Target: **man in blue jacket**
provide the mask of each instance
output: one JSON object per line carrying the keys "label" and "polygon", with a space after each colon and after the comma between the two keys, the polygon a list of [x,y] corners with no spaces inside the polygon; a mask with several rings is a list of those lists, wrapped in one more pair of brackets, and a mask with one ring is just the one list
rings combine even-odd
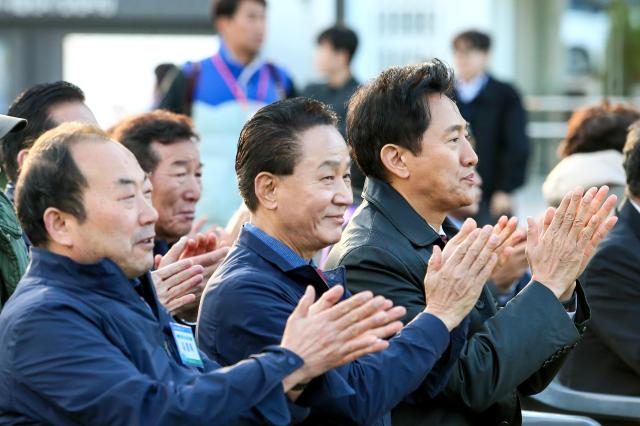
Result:
{"label": "man in blue jacket", "polygon": [[[311,260],[315,253],[340,239],[344,213],[352,203],[349,151],[336,126],[336,114],[322,103],[306,98],[296,98],[275,103],[261,109],[245,126],[240,135],[236,165],[240,191],[251,214],[251,223],[245,225],[235,246],[209,282],[201,304],[197,333],[202,350],[224,365],[235,363],[260,348],[280,342],[287,319],[302,296],[306,285],[313,285],[319,293],[329,291],[338,284],[345,284],[344,268],[323,272],[316,268]],[[451,366],[457,359],[465,340],[466,325],[458,326],[476,301],[483,283],[497,262],[496,249],[500,241],[489,226],[482,230],[477,229],[452,253],[438,253],[431,264],[434,272],[425,278],[425,293],[430,302],[429,306],[389,342],[388,349],[332,370],[298,388],[302,392],[290,408],[293,413],[302,408],[310,408],[311,412],[304,424],[328,425],[333,424],[390,425],[389,410],[406,397],[418,401],[435,396],[446,382]]]}
{"label": "man in blue jacket", "polygon": [[[113,425],[238,424],[250,423],[289,424],[286,395],[295,385],[358,356],[384,348],[389,344],[381,339],[399,330],[399,322],[392,322],[405,312],[402,308],[389,310],[389,302],[366,295],[335,304],[343,296],[341,287],[324,295],[313,306],[314,293],[310,287],[290,319],[281,340],[230,368],[222,369],[199,352],[188,327],[174,324],[159,303],[147,272],[153,261],[154,225],[158,215],[151,205],[151,185],[132,153],[98,129],[87,125],[67,123],[42,135],[34,145],[17,183],[16,202],[18,215],[34,247],[30,267],[0,316],[0,424],[72,424]],[[189,268],[190,260],[176,263],[176,268]]]}
{"label": "man in blue jacket", "polygon": [[209,222],[225,226],[241,203],[236,184],[233,163],[235,157],[238,134],[245,122],[261,107],[277,100],[294,96],[295,89],[289,73],[263,56],[261,49],[266,33],[267,0],[211,0],[211,17],[220,41],[219,49],[212,55],[185,65],[180,73],[168,74],[167,80],[168,90],[156,107],[191,115],[202,141],[200,150],[204,167],[202,171],[203,191],[197,207],[198,216],[206,215]]}

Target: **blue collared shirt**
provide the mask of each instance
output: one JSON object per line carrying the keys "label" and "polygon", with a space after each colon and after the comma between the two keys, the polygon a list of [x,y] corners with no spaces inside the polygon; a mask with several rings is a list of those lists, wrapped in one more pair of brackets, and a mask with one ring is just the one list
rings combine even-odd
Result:
{"label": "blue collared shirt", "polygon": [[[198,323],[197,338],[201,350],[224,365],[235,363],[261,346],[280,342],[288,318],[304,293],[306,285],[313,285],[318,296],[332,286],[345,283],[345,269],[341,268],[324,272],[322,278],[313,266],[296,254],[287,246],[253,226],[245,225],[235,245],[210,282],[202,301]],[[451,337],[443,323],[437,317],[422,313],[390,341],[390,347],[382,352],[365,356],[353,362],[329,371],[311,382],[295,403],[289,403],[289,409],[294,420],[301,420],[310,411],[304,424],[345,424],[390,425],[390,410],[409,395],[415,400],[433,398],[445,386],[450,371],[464,344],[464,330],[458,335]],[[346,291],[345,298],[351,295]]]}
{"label": "blue collared shirt", "polygon": [[285,244],[279,240],[271,236],[259,228],[250,223],[246,223],[243,228],[258,238],[286,262],[291,269],[301,267],[309,263]]}

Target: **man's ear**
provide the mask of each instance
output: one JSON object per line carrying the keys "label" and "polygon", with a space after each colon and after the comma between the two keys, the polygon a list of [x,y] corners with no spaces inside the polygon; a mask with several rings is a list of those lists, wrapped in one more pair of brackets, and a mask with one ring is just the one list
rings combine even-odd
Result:
{"label": "man's ear", "polygon": [[29,149],[27,148],[19,151],[17,157],[18,170],[20,170],[23,166],[29,153]]}
{"label": "man's ear", "polygon": [[385,144],[380,151],[380,158],[387,172],[396,177],[402,179],[406,179],[410,177],[410,172],[405,160],[407,155],[412,155],[407,149],[393,144]]}
{"label": "man's ear", "polygon": [[271,173],[267,172],[260,172],[254,180],[255,194],[261,206],[268,210],[275,210],[277,207],[277,190],[280,183],[280,179]]}
{"label": "man's ear", "polygon": [[43,220],[45,228],[49,236],[49,240],[58,244],[59,245],[70,248],[73,244],[72,230],[77,223],[77,219],[72,215],[53,207],[48,207],[43,214]]}

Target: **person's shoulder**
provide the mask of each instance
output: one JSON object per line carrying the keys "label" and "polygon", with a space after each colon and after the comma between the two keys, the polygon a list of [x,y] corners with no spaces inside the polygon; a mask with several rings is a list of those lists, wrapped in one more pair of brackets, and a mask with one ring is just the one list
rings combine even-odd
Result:
{"label": "person's shoulder", "polygon": [[265,62],[268,66],[272,67],[277,71],[285,75],[290,76],[290,73],[286,67],[275,62],[271,60],[266,60]]}
{"label": "person's shoulder", "polygon": [[497,79],[491,75],[489,75],[489,79],[487,84],[488,88],[505,97],[510,98],[520,98],[520,92],[513,83],[506,81]]}
{"label": "person's shoulder", "polygon": [[598,248],[594,257],[595,261],[604,260],[611,262],[626,262],[627,260],[636,259],[640,260],[640,242],[633,230],[624,221],[619,221],[611,232],[607,235]]}
{"label": "person's shoulder", "polygon": [[[635,276],[640,273],[640,241],[632,228],[623,221],[619,221],[614,228],[599,245],[593,257],[590,261],[585,272],[587,277],[594,276],[604,276],[615,274],[631,275]],[[610,282],[607,286],[614,286],[617,282]]]}
{"label": "person's shoulder", "polygon": [[344,231],[340,242],[336,244],[332,250],[331,255],[335,260],[336,264],[346,265],[364,262],[371,264],[397,265],[407,263],[409,258],[416,255],[410,241],[405,238],[384,215],[371,204],[367,203],[362,205],[360,209],[352,219]]}
{"label": "person's shoulder", "polygon": [[99,321],[99,316],[86,300],[80,293],[74,294],[67,289],[56,286],[47,285],[46,279],[27,279],[20,282],[16,292],[2,310],[1,321],[4,325],[16,330],[27,329],[35,330],[39,334],[43,335],[58,325],[74,323],[80,326],[82,322],[95,323]]}
{"label": "person's shoulder", "polygon": [[307,97],[311,97],[315,96],[319,93],[322,93],[326,91],[327,87],[326,83],[317,82],[314,82],[307,84],[303,90],[302,91],[301,95]]}
{"label": "person's shoulder", "polygon": [[236,245],[215,273],[210,281],[210,285],[217,293],[216,298],[234,298],[239,294],[268,292],[272,292],[276,288],[284,285],[283,273],[268,262],[257,253],[245,247]]}

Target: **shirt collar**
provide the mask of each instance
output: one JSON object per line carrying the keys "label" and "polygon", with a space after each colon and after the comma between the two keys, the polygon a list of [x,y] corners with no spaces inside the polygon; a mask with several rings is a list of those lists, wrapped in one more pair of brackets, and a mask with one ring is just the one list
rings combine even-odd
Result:
{"label": "shirt collar", "polygon": [[484,73],[468,81],[460,80],[456,80],[456,90],[458,93],[458,97],[461,101],[466,103],[472,101],[479,93],[483,89],[489,79],[488,74]]}
{"label": "shirt collar", "polygon": [[243,226],[237,241],[237,245],[254,252],[265,260],[270,263],[293,279],[297,282],[311,284],[316,288],[318,294],[322,294],[327,289],[331,286],[338,284],[343,285],[346,279],[345,272],[345,268],[342,266],[332,270],[326,270],[319,274],[319,270],[312,262],[308,262],[283,243],[275,238],[269,235],[259,228],[248,223]]}
{"label": "shirt collar", "polygon": [[294,269],[311,263],[307,262],[307,261],[285,244],[279,240],[273,237],[251,223],[247,223],[243,226],[245,230],[253,235],[266,245],[278,255],[286,265],[287,269]]}
{"label": "shirt collar", "polygon": [[218,52],[222,59],[229,65],[238,68],[243,68],[243,65],[233,59],[231,54],[226,44],[222,38],[220,38],[219,50]]}
{"label": "shirt collar", "polygon": [[219,54],[223,60],[229,67],[236,78],[239,84],[244,85],[246,84],[249,78],[265,65],[266,62],[262,58],[259,53],[256,56],[253,61],[245,65],[233,59],[228,47],[222,38],[220,37]]}

